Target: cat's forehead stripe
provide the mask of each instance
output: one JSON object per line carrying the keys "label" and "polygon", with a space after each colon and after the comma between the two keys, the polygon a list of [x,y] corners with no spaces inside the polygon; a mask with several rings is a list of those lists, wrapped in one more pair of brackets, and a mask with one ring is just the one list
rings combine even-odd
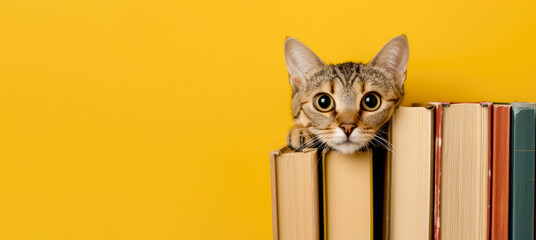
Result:
{"label": "cat's forehead stripe", "polygon": [[333,78],[337,80],[344,86],[346,86],[345,82],[338,76],[336,76]]}
{"label": "cat's forehead stripe", "polygon": [[351,87],[357,78],[358,76],[358,73],[357,72],[353,72],[351,78],[350,85]]}
{"label": "cat's forehead stripe", "polygon": [[331,68],[330,72],[334,75],[332,79],[337,79],[343,86],[348,87],[352,86],[355,82],[358,79],[362,79],[358,76],[361,74],[361,64],[354,63],[350,62],[346,62],[348,63],[344,63],[336,65],[329,65],[329,68]]}
{"label": "cat's forehead stripe", "polygon": [[334,68],[337,75],[341,80],[341,82],[342,82],[344,86],[348,86],[348,79],[346,75],[346,74],[343,73],[344,69],[343,70],[342,65],[337,66],[339,67]]}

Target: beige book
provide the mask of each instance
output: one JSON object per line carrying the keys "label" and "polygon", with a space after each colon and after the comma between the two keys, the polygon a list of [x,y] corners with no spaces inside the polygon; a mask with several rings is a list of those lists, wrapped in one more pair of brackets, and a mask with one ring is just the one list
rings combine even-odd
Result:
{"label": "beige book", "polygon": [[334,151],[324,153],[323,162],[324,200],[324,234],[326,240],[350,239],[355,240],[369,240],[373,239],[373,214],[372,183],[372,152],[359,152],[351,155],[347,155]]}
{"label": "beige book", "polygon": [[489,105],[476,103],[461,103],[443,107],[443,124],[440,169],[440,193],[438,225],[439,229],[439,238],[444,240],[453,239],[467,240],[488,239],[489,192],[490,170],[490,136],[491,130]]}
{"label": "beige book", "polygon": [[433,195],[434,137],[434,107],[399,107],[393,116],[391,128],[391,142],[394,147],[391,154],[390,169],[391,174],[390,183],[390,209],[390,219],[388,231],[391,239],[398,240],[428,240],[432,238],[433,203],[432,199]]}
{"label": "beige book", "polygon": [[274,240],[320,240],[319,213],[319,200],[318,157],[316,149],[306,149],[302,152],[294,152],[285,146],[271,152],[271,176],[272,198],[273,232]]}

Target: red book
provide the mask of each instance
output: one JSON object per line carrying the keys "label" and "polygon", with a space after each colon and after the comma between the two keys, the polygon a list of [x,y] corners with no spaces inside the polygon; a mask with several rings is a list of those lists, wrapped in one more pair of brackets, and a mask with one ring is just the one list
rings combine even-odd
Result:
{"label": "red book", "polygon": [[491,216],[491,240],[497,240],[508,239],[509,190],[510,140],[510,117],[511,105],[493,105],[493,150],[492,159],[492,193]]}
{"label": "red book", "polygon": [[434,190],[434,219],[433,217],[434,231],[433,235],[435,240],[439,240],[440,220],[440,195],[441,171],[441,150],[442,130],[443,108],[444,106],[448,106],[449,103],[443,102],[436,104],[436,108],[435,139],[435,155]]}

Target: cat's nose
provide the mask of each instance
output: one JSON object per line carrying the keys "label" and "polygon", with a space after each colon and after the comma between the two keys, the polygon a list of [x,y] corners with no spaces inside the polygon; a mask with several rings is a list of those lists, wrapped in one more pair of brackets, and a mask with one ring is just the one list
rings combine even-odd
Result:
{"label": "cat's nose", "polygon": [[356,128],[356,125],[354,124],[344,124],[346,123],[340,125],[340,126],[343,130],[345,134],[349,137],[354,129]]}

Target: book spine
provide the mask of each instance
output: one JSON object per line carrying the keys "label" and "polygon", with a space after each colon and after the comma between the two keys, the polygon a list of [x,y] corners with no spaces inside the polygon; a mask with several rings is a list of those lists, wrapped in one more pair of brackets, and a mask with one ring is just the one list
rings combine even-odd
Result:
{"label": "book spine", "polygon": [[323,149],[321,159],[322,179],[322,196],[321,194],[322,200],[321,199],[322,205],[322,218],[323,216],[322,223],[323,223],[321,227],[322,229],[322,240],[326,240],[328,239],[327,234],[327,202],[326,181],[326,157],[328,150],[329,149]]}
{"label": "book spine", "polygon": [[280,153],[280,151],[273,151],[271,152],[270,153],[270,163],[271,185],[271,192],[272,212],[272,216],[273,236],[273,240],[279,240],[278,225],[277,203],[277,181],[276,168],[277,170],[276,163],[276,158]]}
{"label": "book spine", "polygon": [[[392,166],[391,162],[392,156],[392,151],[386,151],[386,156],[384,169],[385,173],[384,186],[384,195],[383,210],[384,208],[383,217],[383,225],[382,240],[390,240],[390,231],[391,226],[390,222],[391,210],[391,182]],[[392,119],[389,123],[387,133],[388,131],[388,139],[387,139],[389,143],[393,143],[392,138]]]}
{"label": "book spine", "polygon": [[488,109],[488,164],[487,162],[488,170],[488,181],[487,188],[488,186],[487,197],[487,229],[486,233],[487,233],[486,239],[490,239],[491,225],[491,192],[492,178],[491,174],[492,170],[492,147],[493,125],[493,105],[494,104],[485,102],[480,104],[482,104],[482,106],[486,106]]}
{"label": "book spine", "polygon": [[440,191],[441,169],[441,160],[442,138],[442,126],[443,104],[438,104],[436,108],[435,137],[435,158],[434,189],[434,212],[433,225],[433,240],[440,240]]}
{"label": "book spine", "polygon": [[491,231],[491,240],[499,240],[508,239],[508,219],[509,197],[509,189],[510,137],[510,111],[511,107],[508,105],[494,105],[493,114],[493,123],[492,170],[492,180]]}
{"label": "book spine", "polygon": [[533,103],[512,103],[511,120],[511,148],[510,179],[510,218],[509,225],[510,229],[509,234],[511,240],[529,240],[534,239],[534,199],[535,188],[534,190],[535,166],[535,107]]}

